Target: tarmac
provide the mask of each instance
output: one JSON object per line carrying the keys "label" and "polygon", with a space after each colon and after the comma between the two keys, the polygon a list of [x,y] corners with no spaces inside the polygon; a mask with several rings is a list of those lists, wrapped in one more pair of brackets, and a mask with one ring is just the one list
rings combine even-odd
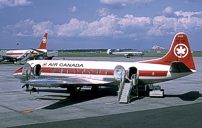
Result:
{"label": "tarmac", "polygon": [[[50,128],[55,127],[108,127],[112,128],[117,127],[151,127],[170,127],[201,127],[202,123],[201,119],[202,115],[202,87],[201,82],[202,72],[202,57],[194,57],[197,72],[191,75],[174,80],[169,81],[156,84],[161,86],[165,91],[165,98],[151,98],[147,96],[142,96],[138,99],[134,99],[128,104],[119,104],[117,101],[117,93],[118,87],[102,87],[97,94],[92,94],[89,88],[81,91],[79,97],[75,99],[70,99],[69,95],[64,88],[40,88],[39,91],[34,93],[26,92],[24,88],[22,89],[23,84],[18,79],[14,78],[12,74],[23,65],[5,64],[0,64],[0,128],[9,127],[31,128],[46,127]],[[66,60],[71,59],[79,60],[112,61],[128,61],[128,62],[151,59],[151,57],[142,57],[144,58],[136,57],[129,58],[111,57],[102,57],[96,58],[92,57],[86,58],[81,58],[78,57],[74,58],[65,58]],[[55,58],[59,60],[64,58]]]}

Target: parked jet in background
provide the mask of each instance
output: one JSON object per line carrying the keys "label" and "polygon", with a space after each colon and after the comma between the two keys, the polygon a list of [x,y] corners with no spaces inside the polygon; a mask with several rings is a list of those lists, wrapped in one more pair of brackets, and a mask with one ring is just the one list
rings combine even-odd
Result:
{"label": "parked jet in background", "polygon": [[40,45],[38,49],[34,49],[20,50],[11,50],[6,52],[6,55],[1,55],[1,57],[0,61],[12,62],[17,63],[21,63],[23,60],[23,62],[29,59],[31,59],[29,60],[35,59],[41,56],[43,56],[47,54],[46,45],[47,47],[47,39],[48,33],[45,33]]}
{"label": "parked jet in background", "polygon": [[160,51],[164,51],[165,49],[165,48],[155,45],[152,47],[152,50]]}
{"label": "parked jet in background", "polygon": [[[74,95],[74,92],[76,92],[77,87],[81,87],[87,85],[92,86],[92,90],[97,90],[98,86],[119,86],[118,95],[124,99],[124,97],[128,98],[132,88],[134,87],[138,90],[139,87],[144,87],[145,91],[154,89],[152,84],[156,83],[176,79],[193,73],[197,71],[196,70],[192,55],[187,36],[183,33],[179,33],[174,36],[173,42],[168,53],[162,58],[137,62],[122,62],[100,61],[86,61],[64,60],[36,60],[28,61],[23,67],[16,71],[13,75],[20,80],[26,84],[23,86],[42,87],[58,87],[67,88],[72,92],[69,96]],[[126,80],[134,82],[129,87],[124,84]],[[158,92],[162,92],[162,96],[165,92],[161,90]],[[37,90],[34,87],[33,90]],[[127,96],[124,95],[127,94]]]}
{"label": "parked jet in background", "polygon": [[142,52],[122,52],[116,51],[118,52],[112,52],[111,48],[110,50],[109,48],[107,51],[107,54],[119,55],[123,55],[127,57],[128,58],[130,58],[130,56],[141,56],[141,58],[143,54],[144,56],[144,53]]}

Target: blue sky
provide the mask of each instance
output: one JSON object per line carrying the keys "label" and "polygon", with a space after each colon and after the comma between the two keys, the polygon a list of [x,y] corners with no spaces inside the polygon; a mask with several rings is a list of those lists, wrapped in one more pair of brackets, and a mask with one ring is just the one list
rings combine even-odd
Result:
{"label": "blue sky", "polygon": [[51,50],[66,49],[80,49],[103,48],[121,48],[144,49],[149,49],[154,45],[158,45],[167,48],[169,48],[175,34],[179,32],[187,33],[192,50],[202,50],[202,42],[200,38],[202,34],[202,0],[119,0],[58,0],[60,1],[52,0],[0,0],[0,49],[14,49],[37,48],[39,45],[45,32],[48,32],[48,44],[47,48]]}

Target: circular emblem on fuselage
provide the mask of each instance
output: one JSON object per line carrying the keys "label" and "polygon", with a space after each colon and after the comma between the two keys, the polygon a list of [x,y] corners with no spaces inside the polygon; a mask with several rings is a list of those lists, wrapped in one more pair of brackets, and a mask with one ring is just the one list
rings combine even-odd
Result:
{"label": "circular emblem on fuselage", "polygon": [[174,50],[174,54],[179,58],[183,58],[187,56],[189,51],[187,46],[184,44],[179,44],[175,46]]}
{"label": "circular emblem on fuselage", "polygon": [[46,43],[47,42],[46,37],[43,37],[43,43]]}

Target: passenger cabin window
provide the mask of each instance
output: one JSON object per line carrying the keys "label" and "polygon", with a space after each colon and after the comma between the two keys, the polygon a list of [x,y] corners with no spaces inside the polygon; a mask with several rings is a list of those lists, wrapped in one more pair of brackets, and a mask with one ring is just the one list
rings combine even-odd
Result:
{"label": "passenger cabin window", "polygon": [[63,71],[63,69],[61,67],[59,71],[61,74]]}
{"label": "passenger cabin window", "polygon": [[100,70],[98,68],[97,73],[98,74],[100,74]]}
{"label": "passenger cabin window", "polygon": [[84,70],[83,68],[82,73],[85,74],[85,69]]}
{"label": "passenger cabin window", "polygon": [[108,69],[107,71],[106,69],[105,74],[108,75],[109,73]]}
{"label": "passenger cabin window", "polygon": [[55,71],[55,68],[52,68],[52,73],[56,72]]}
{"label": "passenger cabin window", "polygon": [[78,71],[76,68],[74,71],[75,75]]}
{"label": "passenger cabin window", "polygon": [[70,69],[67,69],[67,73],[70,73]]}
{"label": "passenger cabin window", "polygon": [[89,74],[92,74],[93,72],[91,68],[89,71]]}

